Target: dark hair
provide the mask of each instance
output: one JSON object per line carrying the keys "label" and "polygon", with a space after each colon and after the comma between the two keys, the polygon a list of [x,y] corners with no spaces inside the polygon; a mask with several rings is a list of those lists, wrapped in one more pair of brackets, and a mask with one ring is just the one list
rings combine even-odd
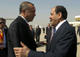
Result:
{"label": "dark hair", "polygon": [[5,22],[7,21],[3,18],[0,18],[0,20],[4,21]]}
{"label": "dark hair", "polygon": [[30,26],[32,26],[31,24]]}
{"label": "dark hair", "polygon": [[22,9],[29,10],[30,8],[28,4],[30,4],[34,6],[35,5],[30,2],[26,1],[24,3],[23,1],[20,5],[19,12],[20,12],[20,14]]}
{"label": "dark hair", "polygon": [[62,18],[66,19],[67,17],[67,13],[68,15],[66,8],[63,6],[56,6],[55,11],[57,15],[60,11],[62,14]]}
{"label": "dark hair", "polygon": [[[51,24],[49,23],[48,23],[49,25]],[[51,23],[51,20],[50,21]]]}

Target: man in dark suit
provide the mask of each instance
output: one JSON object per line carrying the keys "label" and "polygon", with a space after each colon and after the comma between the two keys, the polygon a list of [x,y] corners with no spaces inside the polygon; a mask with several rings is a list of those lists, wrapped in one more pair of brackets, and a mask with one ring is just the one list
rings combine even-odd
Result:
{"label": "man in dark suit", "polygon": [[51,28],[50,24],[48,22],[48,26],[46,28],[46,36],[48,34],[48,30],[52,29]]}
{"label": "man in dark suit", "polygon": [[40,38],[41,30],[39,26],[37,26],[36,31],[36,42],[39,42],[40,40]]}
{"label": "man in dark suit", "polygon": [[[46,42],[49,43],[51,38],[52,38],[53,34],[53,32],[54,26],[52,24],[51,29],[48,30],[48,33],[46,38]],[[46,53],[48,51],[49,45],[50,44],[46,45]]]}
{"label": "man in dark suit", "polygon": [[[7,45],[7,29],[4,29],[4,28],[6,24],[6,20],[4,18],[0,18],[0,57],[7,57],[8,50]],[[2,35],[1,33],[2,30]],[[2,40],[3,38],[3,42]],[[1,46],[1,44],[2,44],[2,45]]]}
{"label": "man in dark suit", "polygon": [[34,51],[32,50],[22,43],[20,44],[24,47],[23,48],[17,47],[19,48],[15,47],[14,50],[16,56],[32,57],[76,57],[77,44],[77,40],[75,32],[75,29],[68,23],[66,19],[67,17],[67,11],[65,7],[63,6],[56,6],[52,8],[50,17],[51,21],[51,23],[54,27],[54,29],[53,36],[49,45],[49,48],[47,52],[45,52],[47,53]]}
{"label": "man in dark suit", "polygon": [[75,26],[72,25],[74,24],[69,24],[74,28],[75,30]]}
{"label": "man in dark suit", "polygon": [[46,32],[45,39],[47,39],[47,35],[48,37],[50,30],[51,32],[51,27],[49,23],[48,22],[48,26],[46,28]]}
{"label": "man in dark suit", "polygon": [[77,30],[77,34],[78,36],[78,32],[80,37],[80,23]]}
{"label": "man in dark suit", "polygon": [[36,50],[36,44],[33,37],[28,25],[28,22],[33,21],[33,19],[35,16],[36,15],[35,12],[36,11],[35,8],[34,4],[33,4],[29,2],[25,2],[27,1],[23,2],[20,4],[20,6],[19,10],[20,14],[10,25],[8,32],[8,57],[15,57],[15,55],[13,49],[15,47],[21,47],[20,43],[21,41],[31,49],[34,50]]}
{"label": "man in dark suit", "polygon": [[33,37],[34,37],[35,40],[35,32],[33,28],[32,29],[32,25],[29,26],[29,27]]}
{"label": "man in dark suit", "polygon": [[45,28],[43,26],[43,33],[45,33]]}

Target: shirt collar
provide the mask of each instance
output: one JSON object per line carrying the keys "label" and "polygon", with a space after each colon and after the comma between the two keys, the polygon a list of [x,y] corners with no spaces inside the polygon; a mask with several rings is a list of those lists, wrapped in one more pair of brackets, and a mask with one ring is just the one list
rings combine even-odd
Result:
{"label": "shirt collar", "polygon": [[59,24],[55,27],[56,31],[57,31],[60,26],[65,22],[67,21],[65,20],[61,21],[63,22],[57,23]]}
{"label": "shirt collar", "polygon": [[22,15],[18,15],[20,16],[24,19],[27,24],[28,24],[28,22]]}
{"label": "shirt collar", "polygon": [[[2,31],[4,31],[4,29],[2,29]],[[1,30],[1,29],[0,29]]]}

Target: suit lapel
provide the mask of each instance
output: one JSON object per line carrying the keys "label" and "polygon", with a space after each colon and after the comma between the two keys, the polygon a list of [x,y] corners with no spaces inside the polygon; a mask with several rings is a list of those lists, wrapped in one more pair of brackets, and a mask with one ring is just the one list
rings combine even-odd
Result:
{"label": "suit lapel", "polygon": [[24,24],[26,28],[27,26],[29,28],[27,23],[25,21],[21,16],[18,16],[17,20],[21,22],[20,23]]}
{"label": "suit lapel", "polygon": [[[51,42],[50,44],[49,42],[49,51],[50,49],[50,48],[53,43],[52,42],[55,42],[56,37],[60,34],[61,30],[68,22],[67,21],[63,23],[58,29],[52,38]],[[57,39],[58,39],[58,38],[57,37]]]}
{"label": "suit lapel", "polygon": [[27,23],[25,21],[21,16],[18,16],[17,20],[18,19],[19,22],[20,20],[20,23],[24,24],[25,28],[29,33],[30,34],[32,34]]}
{"label": "suit lapel", "polygon": [[4,29],[5,33],[6,43],[6,48],[8,43],[7,37],[7,33],[8,29]]}
{"label": "suit lapel", "polygon": [[21,22],[20,23],[24,24],[25,28],[29,30],[30,30],[28,25],[25,21],[21,16],[18,16],[17,20]]}
{"label": "suit lapel", "polygon": [[6,38],[7,40],[7,29],[4,29]]}

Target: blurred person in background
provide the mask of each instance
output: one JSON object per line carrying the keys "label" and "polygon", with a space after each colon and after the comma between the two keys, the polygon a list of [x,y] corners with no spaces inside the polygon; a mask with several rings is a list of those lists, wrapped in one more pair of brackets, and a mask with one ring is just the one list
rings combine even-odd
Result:
{"label": "blurred person in background", "polygon": [[8,53],[7,55],[8,51],[8,49],[7,46],[8,48],[7,43],[7,33],[8,29],[4,29],[4,28],[6,24],[6,20],[4,18],[0,18],[0,57],[7,57]]}
{"label": "blurred person in background", "polygon": [[51,28],[50,24],[48,22],[48,26],[46,28],[46,36],[48,34],[48,30],[52,29]]}
{"label": "blurred person in background", "polygon": [[29,26],[29,27],[32,34],[35,40],[35,32],[33,28],[32,29],[32,25]]}
{"label": "blurred person in background", "polygon": [[40,40],[41,28],[40,29],[39,24],[36,29],[36,42],[39,42]]}
{"label": "blurred person in background", "polygon": [[77,30],[77,36],[79,34],[80,37],[80,23]]}
{"label": "blurred person in background", "polygon": [[43,26],[43,33],[45,33],[45,28]]}
{"label": "blurred person in background", "polygon": [[47,45],[46,46],[46,53],[48,50],[50,41],[53,36],[54,27],[51,22],[51,19],[50,22],[51,29],[48,30],[48,35],[47,33],[46,42],[49,44]]}

